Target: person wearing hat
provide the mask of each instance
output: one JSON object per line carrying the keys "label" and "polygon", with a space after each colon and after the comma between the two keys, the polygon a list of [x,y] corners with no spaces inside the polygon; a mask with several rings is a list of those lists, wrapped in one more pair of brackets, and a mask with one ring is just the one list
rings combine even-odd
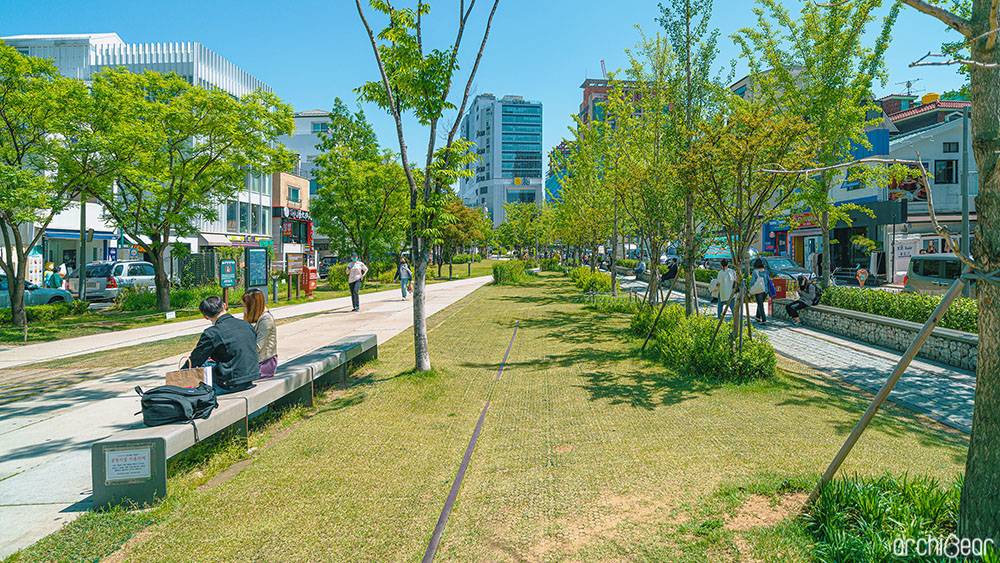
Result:
{"label": "person wearing hat", "polygon": [[46,271],[44,277],[44,287],[56,289],[61,289],[63,284],[63,280],[59,273],[54,270],[54,263],[48,262],[46,265]]}
{"label": "person wearing hat", "polygon": [[359,312],[359,294],[362,283],[368,271],[367,266],[359,260],[356,253],[352,253],[350,262],[347,265],[348,280],[352,298],[353,307],[352,312]]}

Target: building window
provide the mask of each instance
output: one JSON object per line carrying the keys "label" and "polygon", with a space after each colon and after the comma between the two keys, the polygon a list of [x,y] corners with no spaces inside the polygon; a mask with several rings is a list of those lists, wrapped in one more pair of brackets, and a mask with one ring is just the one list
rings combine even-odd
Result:
{"label": "building window", "polygon": [[954,184],[958,183],[957,164],[957,160],[936,160],[934,163],[934,184]]}
{"label": "building window", "polygon": [[235,201],[231,201],[227,204],[226,215],[226,232],[238,232],[238,203]]}
{"label": "building window", "polygon": [[267,206],[263,206],[262,223],[262,228],[261,230],[262,234],[269,235],[271,228],[271,207]]}
{"label": "building window", "polygon": [[944,142],[943,145],[943,153],[955,153],[959,152],[959,146],[958,142]]}
{"label": "building window", "polygon": [[239,202],[240,210],[240,232],[246,233],[249,232],[249,203],[245,202]]}
{"label": "building window", "polygon": [[329,124],[325,122],[312,122],[312,134],[324,133],[328,132]]}
{"label": "building window", "polygon": [[287,187],[288,201],[290,202],[299,203],[301,202],[300,195],[300,189],[297,187],[289,186]]}
{"label": "building window", "polygon": [[252,233],[257,234],[261,234],[261,206],[258,204],[253,204],[251,207],[251,223]]}
{"label": "building window", "polygon": [[310,197],[314,196],[318,194],[319,187],[320,187],[317,181],[313,179],[314,180],[310,180],[310,184],[309,191]]}

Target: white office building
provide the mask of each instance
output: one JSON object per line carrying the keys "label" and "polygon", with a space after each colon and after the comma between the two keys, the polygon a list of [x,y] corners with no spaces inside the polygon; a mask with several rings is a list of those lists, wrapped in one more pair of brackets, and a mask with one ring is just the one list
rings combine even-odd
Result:
{"label": "white office building", "polygon": [[542,104],[525,100],[520,96],[505,96],[499,99],[491,94],[482,94],[474,99],[461,124],[460,136],[475,143],[477,160],[467,166],[475,174],[460,181],[459,196],[467,206],[486,209],[493,219],[495,227],[504,221],[503,204],[517,202],[542,204],[544,197],[544,184],[542,172]]}
{"label": "white office building", "polygon": [[[235,97],[241,97],[259,89],[270,92],[270,87],[244,70],[197,42],[126,43],[115,33],[30,35],[2,37],[3,42],[25,55],[52,59],[59,72],[66,77],[88,81],[97,73],[108,68],[124,67],[133,72],[152,71],[163,73],[174,72],[194,85],[222,90]],[[243,191],[233,200],[219,205],[217,220],[200,222],[200,236],[182,237],[178,241],[187,244],[192,252],[200,252],[206,248],[234,246],[267,246],[271,244],[272,176],[247,173]],[[40,249],[46,261],[75,264],[79,241],[80,211],[78,207],[59,214],[46,229]],[[87,227],[95,230],[93,242],[87,245],[85,261],[108,259],[127,254],[126,249],[117,249],[120,233],[102,219],[101,207],[95,203],[87,203]]]}
{"label": "white office building", "polygon": [[[322,152],[316,147],[321,141],[320,134],[328,131],[330,122],[329,117],[329,110],[313,109],[296,112],[294,116],[295,129],[292,135],[279,137],[278,141],[299,157],[298,166],[294,173],[298,176],[309,179],[309,197],[315,197],[320,186],[313,175],[316,159]],[[323,257],[329,252],[329,241],[327,237],[317,235],[313,235],[312,242],[314,257]]]}

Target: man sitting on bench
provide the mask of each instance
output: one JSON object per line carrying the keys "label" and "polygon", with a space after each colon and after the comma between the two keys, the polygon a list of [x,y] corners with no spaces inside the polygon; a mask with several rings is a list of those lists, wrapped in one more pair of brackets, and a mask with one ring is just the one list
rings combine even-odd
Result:
{"label": "man sitting on bench", "polygon": [[211,321],[212,325],[203,332],[185,367],[202,367],[210,358],[215,364],[213,370],[213,385],[218,395],[241,391],[253,387],[252,381],[260,377],[255,330],[248,322],[228,314],[226,305],[219,296],[211,296],[200,302],[199,309],[205,319]]}

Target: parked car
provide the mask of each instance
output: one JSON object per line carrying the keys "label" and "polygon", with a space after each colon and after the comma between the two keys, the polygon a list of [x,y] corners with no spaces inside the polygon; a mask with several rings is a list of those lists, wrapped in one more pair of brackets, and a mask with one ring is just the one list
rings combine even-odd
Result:
{"label": "parked car", "polygon": [[[954,282],[960,276],[962,269],[962,263],[954,254],[948,253],[914,255],[910,260],[907,273],[904,279],[904,288],[902,292],[928,294],[945,294]],[[974,282],[972,288],[974,292]]]}
{"label": "parked car", "polygon": [[[87,263],[86,268],[86,300],[93,301],[115,300],[122,288],[131,287],[148,288],[152,290],[155,286],[155,273],[151,263],[140,261],[102,261]],[[78,295],[79,277],[71,273],[68,277],[68,287],[71,292]]]}
{"label": "parked car", "polygon": [[[60,303],[64,302],[69,303],[74,301],[73,295],[62,289],[43,288],[27,282],[25,290],[25,302],[26,306],[30,306]],[[6,275],[0,273],[0,308],[11,308],[11,303],[9,293],[9,289]]]}
{"label": "parked car", "polygon": [[326,256],[320,259],[317,265],[318,274],[320,278],[326,278],[329,272],[329,268],[336,265],[338,262],[337,256]]}
{"label": "parked car", "polygon": [[808,269],[800,266],[789,258],[781,257],[762,257],[766,269],[770,278],[792,279],[796,279],[800,276],[804,276],[808,279],[815,278],[814,273]]}

